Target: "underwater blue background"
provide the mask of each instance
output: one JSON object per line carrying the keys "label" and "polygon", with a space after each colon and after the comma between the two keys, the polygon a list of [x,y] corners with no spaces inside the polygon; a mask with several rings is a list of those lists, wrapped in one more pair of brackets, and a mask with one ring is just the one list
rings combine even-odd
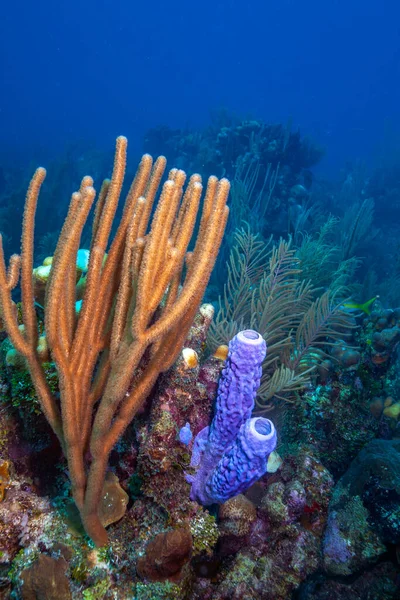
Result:
{"label": "underwater blue background", "polygon": [[[7,0],[0,10],[0,600],[40,598],[47,600],[243,600],[400,600],[400,0],[226,0],[131,2],[124,0]],[[135,185],[131,185],[141,153],[167,156],[169,166],[144,156]],[[199,176],[207,188],[201,201]]]}
{"label": "underwater blue background", "polygon": [[346,160],[358,158],[376,160],[395,148],[399,129],[400,83],[400,3],[395,0],[344,0],[214,1],[190,2],[178,0],[160,2],[94,1],[46,2],[3,2],[0,23],[1,71],[0,88],[0,161],[4,168],[10,162],[46,160],[69,144],[81,139],[90,140],[100,148],[111,149],[116,135],[127,134],[131,145],[141,150],[144,131],[161,123],[173,127],[202,126],[208,123],[210,111],[223,106],[241,116],[251,115],[267,122],[286,122],[290,116],[303,134],[311,134],[317,142],[328,148],[320,169],[339,169]]}

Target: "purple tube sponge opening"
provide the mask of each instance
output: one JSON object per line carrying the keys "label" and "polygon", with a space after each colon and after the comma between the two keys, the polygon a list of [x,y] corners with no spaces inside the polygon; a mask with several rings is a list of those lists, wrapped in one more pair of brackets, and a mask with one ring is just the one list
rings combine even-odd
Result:
{"label": "purple tube sponge opening", "polygon": [[204,505],[224,502],[228,499],[244,491],[266,472],[268,456],[276,447],[276,431],[271,421],[261,417],[251,418],[252,411],[262,372],[261,366],[266,354],[266,343],[260,334],[252,330],[246,330],[237,334],[230,343],[227,360],[220,379],[216,402],[215,416],[209,428],[203,429],[196,437],[193,448],[191,466],[197,469],[196,473],[186,478],[192,485],[190,498]]}
{"label": "purple tube sponge opening", "polygon": [[261,456],[267,456],[275,449],[276,443],[276,431],[272,422],[268,419],[261,417],[254,417],[246,422],[244,427],[246,434],[246,438],[250,451]]}
{"label": "purple tube sponge opening", "polygon": [[242,330],[244,331],[238,333],[237,335],[237,339],[246,341],[244,342],[247,343],[252,343],[252,342],[256,345],[260,345],[262,338],[262,337],[259,333],[254,330]]}

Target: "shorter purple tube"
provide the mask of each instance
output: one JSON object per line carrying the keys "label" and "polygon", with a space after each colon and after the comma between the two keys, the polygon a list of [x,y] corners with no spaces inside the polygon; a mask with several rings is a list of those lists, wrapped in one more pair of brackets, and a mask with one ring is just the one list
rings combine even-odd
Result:
{"label": "shorter purple tube", "polygon": [[256,481],[267,472],[268,457],[275,449],[277,440],[275,427],[270,420],[260,417],[247,420],[242,426],[234,444],[225,453],[213,471],[205,486],[205,504],[224,503],[230,498],[245,491]]}

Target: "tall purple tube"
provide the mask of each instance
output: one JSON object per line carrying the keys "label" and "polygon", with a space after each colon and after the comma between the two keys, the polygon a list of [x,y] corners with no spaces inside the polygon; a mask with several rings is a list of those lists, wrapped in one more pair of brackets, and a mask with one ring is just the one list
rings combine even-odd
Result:
{"label": "tall purple tube", "polygon": [[224,502],[229,498],[244,491],[266,472],[268,455],[273,451],[276,445],[276,431],[271,421],[260,417],[251,419],[252,411],[262,372],[262,363],[266,354],[266,344],[261,335],[252,330],[246,330],[237,334],[230,342],[228,356],[220,379],[217,396],[215,416],[210,426],[200,431],[195,440],[192,453],[191,467],[198,467],[195,476],[187,476],[187,480],[192,484],[191,499],[205,505]]}

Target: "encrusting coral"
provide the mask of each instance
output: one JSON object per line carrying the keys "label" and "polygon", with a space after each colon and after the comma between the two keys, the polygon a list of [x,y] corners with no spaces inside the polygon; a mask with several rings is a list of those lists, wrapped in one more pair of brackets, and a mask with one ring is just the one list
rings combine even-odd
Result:
{"label": "encrusting coral", "polygon": [[[38,325],[36,316],[33,277],[33,245],[36,207],[40,189],[47,173],[42,167],[37,170],[28,189],[24,211],[21,256],[13,255],[7,270],[0,242],[0,302],[5,327],[16,351],[25,358],[44,414],[59,439],[67,458],[73,496],[86,531],[97,545],[107,544],[107,534],[99,518],[98,509],[111,450],[145,400],[159,375],[174,363],[181,349],[202,298],[218,253],[228,216],[227,199],[230,183],[225,179],[209,178],[196,241],[192,252],[187,251],[194,229],[202,192],[200,175],[191,176],[184,192],[185,172],[175,169],[170,170],[152,219],[152,208],[166,165],[165,157],[159,157],[154,164],[149,154],[143,157],[126,199],[122,217],[111,244],[109,240],[125,174],[127,139],[120,136],[117,140],[113,175],[102,185],[95,208],[85,290],[80,311],[76,315],[76,260],[82,232],[96,195],[91,177],[84,177],[79,191],[72,195],[70,206],[52,261],[44,299],[45,329],[47,345],[59,375],[60,404],[47,383],[38,351]],[[20,271],[23,325],[20,329],[11,293],[18,283]],[[85,462],[90,448],[91,463]]]}
{"label": "encrusting coral", "polygon": [[162,581],[168,578],[172,580],[179,579],[180,572],[185,563],[190,560],[192,549],[192,536],[188,527],[181,527],[169,531],[158,534],[147,546],[144,556],[140,557],[137,564],[137,570],[141,577],[150,581]]}

